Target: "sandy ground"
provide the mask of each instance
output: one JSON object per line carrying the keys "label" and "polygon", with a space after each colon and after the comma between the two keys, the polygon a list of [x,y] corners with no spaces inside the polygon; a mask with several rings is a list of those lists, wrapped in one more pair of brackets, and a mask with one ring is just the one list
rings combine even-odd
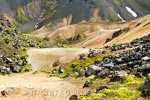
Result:
{"label": "sandy ground", "polygon": [[82,87],[84,83],[84,81],[80,81],[80,82],[70,79],[66,79],[66,80],[54,77],[50,78],[47,77],[45,73],[32,74],[32,72],[27,72],[29,73],[19,74],[15,74],[8,76],[0,76],[0,89],[1,91],[4,90],[9,87],[14,87],[19,89],[14,90],[13,92],[6,96],[0,96],[0,100],[68,100],[71,95],[76,94],[82,95],[83,94],[88,93],[86,92],[90,89],[82,89]]}

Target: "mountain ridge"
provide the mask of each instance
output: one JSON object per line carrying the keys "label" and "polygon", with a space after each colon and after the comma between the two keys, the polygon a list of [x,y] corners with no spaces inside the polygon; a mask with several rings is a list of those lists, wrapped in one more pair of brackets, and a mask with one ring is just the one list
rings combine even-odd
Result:
{"label": "mountain ridge", "polygon": [[[93,19],[98,19],[94,21],[98,21],[105,20],[116,21],[120,21],[122,20],[129,21],[148,14],[150,13],[150,6],[149,8],[150,1],[144,0],[95,0],[20,0],[16,0],[12,2],[12,0],[1,0],[0,7],[1,5],[0,14],[1,16],[3,13],[7,13],[10,16],[21,26],[20,30],[25,31],[25,30],[29,30],[30,26],[32,29],[41,28],[41,27],[50,23],[54,24],[57,23],[67,16],[72,15],[72,18],[70,24],[76,24],[84,20],[89,21],[93,21]],[[18,21],[17,12],[17,8],[20,6],[18,5],[22,5],[19,12],[21,12],[22,18],[23,18],[23,22]],[[27,28],[22,28],[22,27],[26,27]],[[14,3],[13,4],[13,5],[10,4]]]}

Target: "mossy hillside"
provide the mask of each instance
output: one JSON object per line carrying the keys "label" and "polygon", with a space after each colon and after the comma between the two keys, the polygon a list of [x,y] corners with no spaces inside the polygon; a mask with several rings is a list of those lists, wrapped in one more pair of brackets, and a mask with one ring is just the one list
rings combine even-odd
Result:
{"label": "mossy hillside", "polygon": [[[20,66],[20,67],[22,71],[20,72],[24,72],[26,68],[30,68],[32,66],[29,64],[23,64],[23,61],[25,61],[27,57],[26,51],[30,48],[43,48],[52,47],[54,44],[53,43],[48,40],[50,39],[44,38],[40,38],[35,36],[31,36],[27,34],[23,34],[17,31],[15,31],[17,30],[13,27],[9,25],[11,24],[6,21],[0,21],[4,24],[1,25],[5,25],[1,31],[0,34],[0,55],[5,55],[3,56],[10,58],[13,62],[11,63],[15,64],[17,60],[17,63],[21,63],[24,65]],[[0,62],[0,65],[9,67],[11,65],[9,64],[5,64],[7,63]],[[8,25],[10,26],[7,26]]]}
{"label": "mossy hillside", "polygon": [[[92,93],[87,96],[79,96],[77,100],[101,100],[99,99],[108,100],[137,100],[137,97],[138,99],[141,95],[141,92],[139,90],[140,86],[144,83],[145,79],[145,77],[139,78],[133,75],[128,76],[124,81],[116,81],[113,85],[109,85],[108,83],[108,87],[107,89],[103,89],[101,92],[97,93]],[[144,100],[144,97],[143,99],[141,98],[140,100]]]}

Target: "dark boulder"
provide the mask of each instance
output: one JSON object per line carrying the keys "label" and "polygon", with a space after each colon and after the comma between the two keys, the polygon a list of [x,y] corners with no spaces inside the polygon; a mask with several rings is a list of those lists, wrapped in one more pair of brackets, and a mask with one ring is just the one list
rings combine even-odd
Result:
{"label": "dark boulder", "polygon": [[131,62],[128,62],[127,66],[133,68],[135,65],[133,61],[129,61]]}
{"label": "dark boulder", "polygon": [[11,63],[12,63],[12,59],[8,58],[6,58],[6,64]]}
{"label": "dark boulder", "polygon": [[150,74],[148,74],[146,78],[146,80],[143,85],[141,89],[143,94],[149,96],[150,96]]}
{"label": "dark boulder", "polygon": [[114,81],[121,80],[127,77],[128,76],[127,72],[126,72],[122,70],[123,71],[115,71],[111,77],[111,81]]}
{"label": "dark boulder", "polygon": [[65,72],[64,69],[65,68],[59,67],[59,73],[64,73]]}
{"label": "dark boulder", "polygon": [[77,95],[73,95],[68,99],[71,100],[77,100],[78,95],[77,97]]}
{"label": "dark boulder", "polygon": [[104,58],[103,60],[104,64],[107,64],[111,62],[111,59],[109,58]]}
{"label": "dark boulder", "polygon": [[107,77],[110,73],[110,70],[106,68],[102,68],[104,69],[100,72],[96,74],[95,79],[99,78],[103,78]]}
{"label": "dark boulder", "polygon": [[94,75],[102,70],[102,68],[98,66],[94,65],[91,65],[86,68],[84,68],[85,70],[85,76],[88,77],[92,75]]}
{"label": "dark boulder", "polygon": [[96,65],[97,65],[101,62],[99,60],[95,60],[94,63]]}
{"label": "dark boulder", "polygon": [[106,50],[104,50],[100,53],[103,54],[107,53],[106,52]]}
{"label": "dark boulder", "polygon": [[103,67],[110,69],[111,69],[115,66],[113,62],[109,62],[111,63],[104,64]]}
{"label": "dark boulder", "polygon": [[13,65],[12,68],[11,68],[13,72],[17,73],[21,72],[21,68],[19,66],[15,65]]}
{"label": "dark boulder", "polygon": [[150,58],[147,56],[146,56],[141,59],[144,61],[150,61]]}
{"label": "dark boulder", "polygon": [[22,66],[27,65],[28,62],[27,62],[25,58],[22,62]]}
{"label": "dark boulder", "polygon": [[23,71],[28,72],[32,71],[32,69],[30,68],[25,68],[25,70]]}
{"label": "dark boulder", "polygon": [[123,64],[125,62],[121,59],[123,58],[116,58],[114,62],[117,64]]}
{"label": "dark boulder", "polygon": [[81,54],[79,59],[81,60],[85,59],[86,55],[82,54]]}
{"label": "dark boulder", "polygon": [[113,71],[120,71],[121,69],[119,65],[116,65],[110,69]]}
{"label": "dark boulder", "polygon": [[92,75],[95,75],[96,73],[94,69],[90,68],[89,67],[87,71],[85,71],[85,76],[88,77]]}
{"label": "dark boulder", "polygon": [[0,66],[0,71],[5,74],[6,74],[7,70],[6,72],[7,68],[7,67],[4,66]]}
{"label": "dark boulder", "polygon": [[88,87],[92,84],[92,81],[91,80],[87,80],[83,86],[83,88]]}
{"label": "dark boulder", "polygon": [[107,85],[101,85],[96,89],[96,93],[98,93],[102,91],[100,90],[107,89],[108,89]]}
{"label": "dark boulder", "polygon": [[95,57],[96,53],[95,49],[90,49],[89,52],[88,57]]}
{"label": "dark boulder", "polygon": [[142,67],[138,67],[138,71],[141,71],[143,75],[147,75],[150,71],[150,64],[143,64]]}

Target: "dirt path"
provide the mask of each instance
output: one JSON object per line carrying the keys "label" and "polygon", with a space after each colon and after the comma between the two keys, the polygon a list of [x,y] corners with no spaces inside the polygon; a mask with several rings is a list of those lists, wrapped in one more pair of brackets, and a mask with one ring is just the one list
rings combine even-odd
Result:
{"label": "dirt path", "polygon": [[[17,89],[13,91],[14,92],[7,95],[9,96],[2,96],[1,95],[0,100],[68,100],[71,95],[75,94],[79,94],[79,95],[87,93],[87,91],[90,89],[82,89],[84,82],[79,82],[68,79],[66,80],[54,77],[52,78],[48,78],[44,73],[32,74],[32,72],[28,72],[30,73],[20,74],[15,74],[8,76],[0,76],[0,90],[3,90],[9,87],[13,87],[17,88]],[[15,92],[15,94],[13,93]]]}

